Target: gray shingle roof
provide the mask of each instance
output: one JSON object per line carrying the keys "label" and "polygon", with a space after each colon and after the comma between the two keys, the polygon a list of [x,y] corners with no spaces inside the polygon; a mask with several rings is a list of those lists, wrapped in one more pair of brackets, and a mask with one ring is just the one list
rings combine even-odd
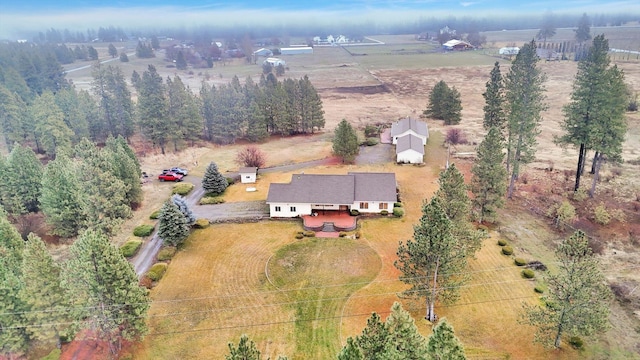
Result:
{"label": "gray shingle roof", "polygon": [[322,204],[338,204],[345,205],[352,204],[357,201],[396,201],[396,182],[394,173],[350,173],[346,175],[294,174],[290,183],[286,184],[271,183],[266,203],[299,203]]}
{"label": "gray shingle roof", "polygon": [[409,130],[413,130],[417,134],[427,137],[429,136],[427,125],[426,123],[412,118],[406,118],[396,122],[392,124],[391,131],[391,136],[393,137],[404,133]]}
{"label": "gray shingle roof", "polygon": [[411,149],[423,155],[424,155],[424,147],[422,141],[422,139],[412,134],[408,134],[398,138],[396,148],[396,155],[404,151]]}
{"label": "gray shingle roof", "polygon": [[258,168],[256,167],[243,167],[239,169],[239,173],[251,173],[255,174],[256,173]]}

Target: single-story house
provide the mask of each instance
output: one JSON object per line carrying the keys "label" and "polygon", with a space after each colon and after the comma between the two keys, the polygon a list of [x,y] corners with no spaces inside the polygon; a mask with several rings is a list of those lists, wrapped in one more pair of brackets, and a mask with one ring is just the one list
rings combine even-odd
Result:
{"label": "single-story house", "polygon": [[286,62],[284,60],[277,58],[268,58],[262,62],[264,63],[262,64],[267,64],[267,63],[275,67],[280,66],[278,65],[286,66]]}
{"label": "single-story house", "polygon": [[457,40],[453,39],[455,40],[450,40],[446,42],[442,45],[445,50],[465,50],[472,49],[475,47],[474,46],[467,42],[461,40]]}
{"label": "single-story house", "polygon": [[269,189],[267,200],[270,210],[270,217],[288,218],[311,214],[317,211],[324,210],[344,211],[357,210],[361,213],[379,213],[385,210],[391,213],[394,204],[397,200],[396,181],[394,173],[362,173],[355,172],[344,175],[304,174],[293,174],[290,183],[272,183]]}
{"label": "single-story house", "polygon": [[421,138],[409,133],[398,138],[396,149],[396,159],[397,163],[405,163],[418,164],[423,163],[424,155],[425,154],[424,145]]}
{"label": "single-story house", "polygon": [[305,54],[312,54],[313,52],[313,48],[308,46],[302,46],[300,47],[286,47],[280,48],[280,51],[281,55],[286,55]]}
{"label": "single-story house", "polygon": [[423,145],[426,145],[427,140],[429,136],[428,128],[426,123],[412,118],[406,118],[395,122],[391,125],[391,131],[392,143],[397,145],[398,141],[398,138],[404,135],[411,134],[418,137],[422,139]]}
{"label": "single-story house", "polygon": [[243,167],[239,169],[239,172],[241,183],[254,183],[256,182],[257,172],[257,167]]}

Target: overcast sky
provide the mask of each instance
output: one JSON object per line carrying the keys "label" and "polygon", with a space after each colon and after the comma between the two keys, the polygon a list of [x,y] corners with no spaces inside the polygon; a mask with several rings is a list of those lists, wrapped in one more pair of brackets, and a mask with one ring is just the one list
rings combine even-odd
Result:
{"label": "overcast sky", "polygon": [[273,24],[292,21],[363,21],[369,19],[379,21],[388,20],[412,20],[422,16],[479,16],[514,13],[535,15],[550,10],[556,13],[640,13],[640,0],[534,0],[530,1],[510,0],[468,0],[464,1],[442,0],[300,0],[274,2],[240,0],[236,1],[172,0],[135,0],[106,2],[101,0],[0,0],[0,37],[13,39],[25,30],[43,31],[49,28],[77,30],[95,29],[112,25],[127,28],[152,25],[164,27],[175,25],[180,26],[211,24],[250,24],[255,21],[267,22]]}

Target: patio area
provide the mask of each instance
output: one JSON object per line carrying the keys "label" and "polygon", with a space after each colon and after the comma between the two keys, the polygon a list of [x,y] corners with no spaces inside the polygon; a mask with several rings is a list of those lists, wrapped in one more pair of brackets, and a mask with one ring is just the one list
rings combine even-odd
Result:
{"label": "patio area", "polygon": [[[304,228],[307,230],[320,231],[327,232],[332,226],[335,230],[335,232],[353,230],[356,226],[357,216],[352,216],[346,211],[319,210],[315,212],[316,216],[306,215],[302,216]],[[327,224],[331,224],[331,226],[327,226]]]}

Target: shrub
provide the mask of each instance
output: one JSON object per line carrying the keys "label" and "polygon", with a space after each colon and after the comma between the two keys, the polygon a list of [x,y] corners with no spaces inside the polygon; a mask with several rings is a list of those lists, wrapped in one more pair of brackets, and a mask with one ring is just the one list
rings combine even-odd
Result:
{"label": "shrub", "polygon": [[252,167],[263,168],[266,162],[266,154],[256,146],[252,145],[238,151],[236,155],[235,161],[238,165],[246,167]]}
{"label": "shrub", "polygon": [[153,281],[159,281],[163,276],[166,271],[167,267],[167,263],[156,263],[151,267],[147,273],[147,276]]}
{"label": "shrub", "polygon": [[316,235],[314,231],[306,231],[302,234],[306,237],[315,237],[315,235]]}
{"label": "shrub", "polygon": [[596,223],[603,225],[607,225],[611,220],[611,216],[609,212],[607,210],[603,203],[600,203],[594,210],[594,219]]}
{"label": "shrub", "polygon": [[394,207],[393,211],[393,215],[397,217],[402,217],[404,214],[404,212],[403,208],[398,207]]}
{"label": "shrub", "polygon": [[575,201],[581,202],[587,199],[588,198],[588,194],[585,188],[580,188],[572,194],[574,195],[572,196]]}
{"label": "shrub", "polygon": [[386,210],[382,210],[380,213],[381,215],[386,216],[390,213]]}
{"label": "shrub", "polygon": [[44,357],[41,358],[41,360],[57,360],[60,358],[61,354],[61,350],[57,348],[54,348],[49,354]]}
{"label": "shrub", "polygon": [[227,177],[224,179],[226,179],[228,186],[235,184],[235,179],[231,177]]}
{"label": "shrub", "polygon": [[523,270],[522,271],[522,275],[524,278],[531,279],[535,277],[535,274],[533,270],[529,269],[525,269]]}
{"label": "shrub", "polygon": [[527,264],[526,260],[525,260],[521,258],[515,258],[514,261],[515,265],[519,266],[523,266]]}
{"label": "shrub", "polygon": [[404,205],[400,202],[394,202],[394,209],[395,207],[400,208],[404,207],[402,206]]}
{"label": "shrub", "polygon": [[513,248],[511,246],[505,245],[507,246],[502,247],[502,253],[505,255],[512,255],[513,253]]}
{"label": "shrub", "polygon": [[573,336],[569,338],[568,342],[574,349],[578,350],[583,348],[584,344],[584,342],[580,337],[576,336]]}
{"label": "shrub", "polygon": [[150,219],[154,220],[158,219],[159,216],[161,211],[162,210],[158,209],[154,211],[149,217]]}
{"label": "shrub", "polygon": [[194,224],[193,227],[197,229],[203,229],[209,227],[210,223],[208,219],[207,219],[199,218],[201,219],[197,219]]}
{"label": "shrub", "polygon": [[193,190],[194,186],[194,185],[190,183],[186,183],[182,182],[184,183],[175,184],[173,187],[172,194],[177,194],[183,196],[187,195],[187,194]]}
{"label": "shrub", "polygon": [[204,205],[221,204],[225,202],[225,201],[223,198],[219,197],[214,197],[206,196],[202,198],[201,198],[199,202],[200,205]]}
{"label": "shrub", "polygon": [[298,233],[295,235],[296,240],[297,239],[302,239],[304,236],[304,234]]}
{"label": "shrub", "polygon": [[366,125],[364,131],[365,136],[368,138],[374,137],[378,136],[380,132],[379,128],[373,125]]}
{"label": "shrub", "polygon": [[361,233],[362,232],[358,231],[355,233],[355,237],[356,239],[360,239],[361,235]]}
{"label": "shrub", "polygon": [[540,285],[538,285],[534,287],[534,292],[541,294],[545,292],[544,286]]}
{"label": "shrub", "polygon": [[144,237],[148,236],[152,234],[156,226],[152,225],[148,225],[144,224],[145,225],[140,225],[135,228],[133,232],[133,235],[140,237]]}
{"label": "shrub", "polygon": [[576,217],[576,211],[574,207],[567,201],[563,201],[557,208],[555,211],[555,224],[559,229],[564,230],[565,226],[573,223]]}
{"label": "shrub", "polygon": [[452,145],[462,144],[466,144],[467,142],[466,136],[463,131],[462,129],[456,128],[451,128],[447,130],[447,131],[445,139],[445,142]]}
{"label": "shrub", "polygon": [[141,246],[142,242],[141,240],[137,240],[133,239],[128,241],[120,247],[120,250],[123,255],[124,256],[128,258],[133,256],[137,253]]}
{"label": "shrub", "polygon": [[497,243],[500,246],[505,246],[507,245],[507,241],[504,239],[499,239]]}
{"label": "shrub", "polygon": [[151,289],[153,286],[153,282],[148,276],[144,275],[140,278],[139,283],[139,285],[148,289]]}
{"label": "shrub", "polygon": [[339,232],[339,237],[346,237],[347,235],[347,233],[345,232]]}
{"label": "shrub", "polygon": [[611,217],[616,220],[622,223],[625,223],[626,221],[626,216],[622,209],[613,209],[610,213]]}
{"label": "shrub", "polygon": [[365,140],[365,145],[368,146],[374,146],[378,144],[379,142],[380,141],[376,138],[374,137],[370,137]]}
{"label": "shrub", "polygon": [[158,261],[166,261],[171,260],[177,251],[176,247],[168,246],[167,247],[163,247],[159,252],[157,256]]}
{"label": "shrub", "polygon": [[352,209],[351,208],[350,213],[353,216],[357,216],[359,215],[359,211],[356,209]]}

